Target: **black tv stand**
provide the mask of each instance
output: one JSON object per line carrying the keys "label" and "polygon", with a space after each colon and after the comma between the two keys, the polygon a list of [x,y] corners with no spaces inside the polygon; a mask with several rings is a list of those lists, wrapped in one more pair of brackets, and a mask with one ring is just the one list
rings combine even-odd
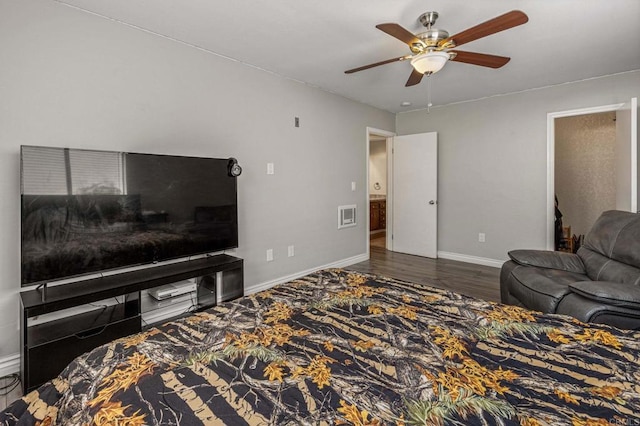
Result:
{"label": "black tv stand", "polygon": [[[223,301],[234,299],[243,295],[243,260],[226,254],[221,254],[187,261],[157,265],[151,267],[97,277],[60,285],[41,285],[32,290],[21,292],[21,375],[23,389],[25,393],[53,378],[72,360],[83,353],[109,341],[141,331],[142,327],[141,297],[139,292],[196,277],[197,286],[195,310],[201,310],[216,305],[219,292]],[[65,315],[60,311],[106,300],[111,302],[91,311]],[[44,322],[33,321],[37,316],[58,313],[63,317]],[[217,280],[218,273],[222,273],[221,282]]]}

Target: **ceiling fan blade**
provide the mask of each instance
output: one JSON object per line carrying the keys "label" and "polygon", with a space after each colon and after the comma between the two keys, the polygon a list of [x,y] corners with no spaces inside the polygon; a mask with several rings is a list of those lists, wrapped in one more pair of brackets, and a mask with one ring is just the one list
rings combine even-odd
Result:
{"label": "ceiling fan blade", "polygon": [[422,44],[422,41],[415,36],[415,35],[398,24],[394,23],[384,23],[376,25],[378,29],[405,43],[411,47],[414,44]]}
{"label": "ceiling fan blade", "polygon": [[405,60],[411,58],[411,55],[407,55],[399,57],[382,61],[359,67],[345,71],[346,74],[349,74],[364,70],[386,64]]}
{"label": "ceiling fan blade", "polygon": [[495,33],[521,25],[528,22],[528,16],[520,10],[514,10],[477,25],[452,36],[438,43],[438,46],[445,46],[449,41],[453,41],[457,47],[458,46]]}
{"label": "ceiling fan blade", "polygon": [[503,66],[509,62],[511,58],[500,56],[479,53],[462,51],[453,50],[449,53],[456,53],[455,57],[450,60],[452,61],[461,62],[476,65],[492,68],[499,68]]}
{"label": "ceiling fan blade", "polygon": [[413,69],[413,70],[410,76],[405,85],[405,87],[416,85],[420,83],[423,77],[423,74]]}

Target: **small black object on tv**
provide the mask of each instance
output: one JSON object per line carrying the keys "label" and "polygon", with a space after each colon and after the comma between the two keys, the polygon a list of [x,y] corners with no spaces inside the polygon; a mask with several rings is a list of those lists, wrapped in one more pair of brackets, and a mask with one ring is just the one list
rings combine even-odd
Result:
{"label": "small black object on tv", "polygon": [[208,158],[30,146],[21,146],[21,285],[25,286],[126,267],[217,252],[238,247],[237,194],[237,178],[229,175],[229,159]]}

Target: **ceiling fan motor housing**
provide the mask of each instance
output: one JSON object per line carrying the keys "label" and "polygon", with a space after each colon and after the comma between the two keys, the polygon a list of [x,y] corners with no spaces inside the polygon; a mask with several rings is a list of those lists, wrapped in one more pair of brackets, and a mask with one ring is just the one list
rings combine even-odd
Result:
{"label": "ceiling fan motor housing", "polygon": [[425,45],[427,49],[433,47],[437,47],[439,42],[449,37],[449,33],[444,30],[434,29],[430,29],[422,33],[416,35]]}
{"label": "ceiling fan motor housing", "polygon": [[418,19],[421,24],[428,29],[424,32],[417,34],[415,36],[423,42],[423,46],[410,46],[413,53],[421,53],[432,50],[437,47],[439,42],[448,38],[449,34],[447,31],[434,28],[432,28],[439,15],[434,11],[430,11],[422,14]]}

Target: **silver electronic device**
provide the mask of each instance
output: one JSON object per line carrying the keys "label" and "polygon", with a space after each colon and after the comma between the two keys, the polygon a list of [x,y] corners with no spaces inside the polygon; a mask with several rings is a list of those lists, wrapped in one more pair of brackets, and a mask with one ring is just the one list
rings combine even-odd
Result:
{"label": "silver electronic device", "polygon": [[188,281],[166,285],[149,290],[148,292],[150,296],[157,300],[164,300],[185,294],[196,291],[197,289],[197,284],[193,279]]}

